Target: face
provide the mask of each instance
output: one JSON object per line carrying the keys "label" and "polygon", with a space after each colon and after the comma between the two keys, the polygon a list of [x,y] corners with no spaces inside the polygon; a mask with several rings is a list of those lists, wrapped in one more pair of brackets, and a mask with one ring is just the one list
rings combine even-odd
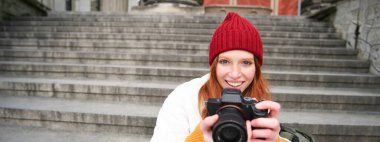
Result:
{"label": "face", "polygon": [[220,85],[224,88],[234,88],[239,89],[243,92],[250,84],[252,82],[255,75],[255,70],[256,70],[254,62],[254,55],[251,53],[246,51],[240,50],[233,50],[225,52],[224,52],[218,55],[218,62],[216,68],[216,73],[217,79]]}

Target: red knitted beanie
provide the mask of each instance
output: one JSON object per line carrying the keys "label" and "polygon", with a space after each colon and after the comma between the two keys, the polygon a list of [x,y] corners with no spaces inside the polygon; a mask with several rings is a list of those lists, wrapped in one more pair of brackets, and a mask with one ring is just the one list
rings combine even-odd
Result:
{"label": "red knitted beanie", "polygon": [[263,47],[259,32],[256,29],[251,23],[237,14],[233,12],[229,12],[219,27],[215,31],[209,46],[209,64],[211,65],[215,57],[219,54],[226,51],[233,50],[244,50],[253,53],[255,57],[259,58],[259,62],[262,66],[263,62]]}

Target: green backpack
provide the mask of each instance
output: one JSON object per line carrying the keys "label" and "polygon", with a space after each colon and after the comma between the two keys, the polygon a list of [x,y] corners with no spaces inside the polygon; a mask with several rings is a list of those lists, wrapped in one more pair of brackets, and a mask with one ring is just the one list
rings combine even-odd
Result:
{"label": "green backpack", "polygon": [[289,140],[292,142],[315,142],[312,136],[302,131],[286,126],[285,127],[282,123],[281,125],[280,136]]}

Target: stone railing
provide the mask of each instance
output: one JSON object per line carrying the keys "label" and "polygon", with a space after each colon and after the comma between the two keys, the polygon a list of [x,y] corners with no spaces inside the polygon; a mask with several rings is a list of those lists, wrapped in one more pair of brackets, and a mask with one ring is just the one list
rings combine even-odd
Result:
{"label": "stone railing", "polygon": [[302,11],[301,9],[302,15],[310,16],[308,15],[313,15],[317,13],[322,10],[326,9],[334,5],[335,5],[336,1],[337,2],[341,0],[303,0],[301,7],[302,7]]}
{"label": "stone railing", "polygon": [[224,13],[231,12],[236,12],[242,14],[250,14],[265,15],[269,15],[272,13],[272,9],[268,8],[269,7],[258,6],[254,6],[236,5],[207,5],[209,6],[205,6],[205,12],[208,13],[220,13],[220,12]]}
{"label": "stone railing", "polygon": [[202,6],[202,0],[141,0],[138,6],[136,6],[132,7],[132,12],[151,13],[191,13],[202,14],[204,13],[204,9]]}
{"label": "stone railing", "polygon": [[50,9],[42,4],[36,0],[1,0],[0,3],[0,21],[3,20],[5,20],[11,17],[20,16],[42,16],[47,15],[47,13]]}
{"label": "stone railing", "polygon": [[380,74],[380,50],[379,52],[380,44],[380,1],[376,0],[351,0],[349,1],[340,1],[336,4],[337,8],[336,14],[333,19],[331,19],[338,32],[342,33],[342,37],[347,40],[346,48],[356,48],[359,52],[359,58],[371,61],[371,72],[376,74]]}
{"label": "stone railing", "polygon": [[340,33],[342,38],[346,40],[346,47],[349,48],[355,49],[359,51],[358,57],[364,60],[369,60],[371,64],[370,71],[375,74],[380,74],[380,0],[336,0],[328,4],[324,4],[329,6],[323,7],[317,11],[304,13],[305,15],[315,19],[328,21],[332,23],[336,29],[338,33]]}
{"label": "stone railing", "polygon": [[146,5],[150,5],[158,3],[174,3],[187,5],[192,6],[202,6],[202,2],[204,1],[200,0],[142,0],[143,4]]}

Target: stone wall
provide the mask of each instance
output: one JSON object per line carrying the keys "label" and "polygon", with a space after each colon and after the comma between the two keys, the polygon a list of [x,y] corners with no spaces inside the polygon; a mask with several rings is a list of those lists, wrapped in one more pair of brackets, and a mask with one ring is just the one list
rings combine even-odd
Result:
{"label": "stone wall", "polygon": [[45,15],[47,14],[47,10],[49,10],[49,9],[38,2],[39,1],[33,0],[1,0],[0,3],[0,21],[5,20],[11,17],[20,16],[34,16],[39,15],[37,16]]}
{"label": "stone wall", "polygon": [[101,0],[101,11],[108,12],[127,12],[128,10],[128,0]]}
{"label": "stone wall", "polygon": [[359,50],[359,58],[371,61],[371,72],[376,74],[380,74],[380,11],[380,0],[343,0],[336,3],[336,13],[331,16],[330,20],[341,35],[343,39],[347,40],[346,48],[355,48],[355,31],[357,23],[360,25],[359,33],[360,32],[356,48]]}

